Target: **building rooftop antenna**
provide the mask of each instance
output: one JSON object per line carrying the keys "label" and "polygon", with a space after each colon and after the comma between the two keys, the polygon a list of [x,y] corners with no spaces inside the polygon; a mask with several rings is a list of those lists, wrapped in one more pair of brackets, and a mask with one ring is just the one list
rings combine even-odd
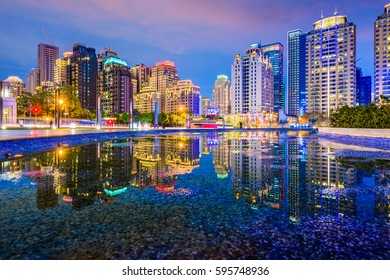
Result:
{"label": "building rooftop antenna", "polygon": [[337,6],[335,6],[335,10],[334,15],[338,15]]}
{"label": "building rooftop antenna", "polygon": [[54,42],[50,40],[49,39],[45,31],[44,27],[41,27],[41,30],[47,43],[52,44],[50,45],[54,45]]}

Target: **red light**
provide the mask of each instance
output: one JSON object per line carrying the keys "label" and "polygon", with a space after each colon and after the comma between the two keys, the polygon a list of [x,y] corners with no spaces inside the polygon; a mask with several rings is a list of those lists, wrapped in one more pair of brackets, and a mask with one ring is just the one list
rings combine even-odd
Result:
{"label": "red light", "polygon": [[37,115],[38,114],[41,112],[41,108],[37,105],[36,105],[31,108],[31,112]]}

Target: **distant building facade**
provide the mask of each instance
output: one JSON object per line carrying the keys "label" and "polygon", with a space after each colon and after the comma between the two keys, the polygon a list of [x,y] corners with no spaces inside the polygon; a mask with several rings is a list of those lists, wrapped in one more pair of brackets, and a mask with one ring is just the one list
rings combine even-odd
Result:
{"label": "distant building facade", "polygon": [[149,84],[150,74],[150,68],[146,66],[143,64],[138,64],[130,69],[132,77],[132,79],[135,79],[136,81],[136,87],[134,88],[134,92],[136,93],[140,93],[143,87],[148,85]]}
{"label": "distant building facade", "polygon": [[82,108],[85,108],[93,112],[96,110],[97,96],[97,59],[95,49],[84,45],[79,43],[73,44],[73,53],[70,59],[70,85],[74,86],[77,95],[80,101]]}
{"label": "distant building facade", "polygon": [[192,116],[196,117],[200,115],[200,86],[196,85],[190,80],[179,80],[175,86],[166,89],[166,104],[165,109],[166,107],[165,113],[179,113],[183,110],[188,110]]}
{"label": "distant building facade", "polygon": [[264,53],[264,56],[269,59],[273,69],[274,79],[274,112],[279,112],[279,110],[285,111],[285,97],[284,74],[284,49],[282,43],[275,43],[273,44],[265,45],[261,47]]}
{"label": "distant building facade", "polygon": [[66,52],[62,55],[65,57],[61,58],[57,58],[54,69],[54,84],[58,86],[64,86],[69,84],[70,82],[70,60],[73,53],[71,52]]}
{"label": "distant building facade", "polygon": [[231,67],[231,77],[232,81],[231,88],[231,114],[260,113],[264,111],[269,112],[274,111],[274,76],[271,63],[264,55],[264,53],[260,45],[256,43],[251,45],[246,51],[244,56],[237,54]]}
{"label": "distant building facade", "polygon": [[28,74],[27,79],[27,92],[34,93],[35,89],[38,85],[38,70],[37,68],[33,68]]}
{"label": "distant building facade", "polygon": [[160,104],[160,93],[156,91],[153,87],[144,86],[141,91],[140,93],[136,93],[134,96],[134,109],[139,111],[140,114],[154,112],[155,108],[155,103]]}
{"label": "distant building facade", "polygon": [[[177,83],[179,79],[177,69],[172,61],[166,60],[168,61],[159,62],[154,66],[151,69],[150,86],[160,93],[160,103],[159,112],[167,112],[172,109],[168,109],[166,103],[166,93],[167,89],[174,87]],[[172,102],[169,103],[172,104]]]}
{"label": "distant building facade", "polygon": [[4,125],[12,124],[16,124],[17,116],[17,107],[16,98],[15,98],[11,96],[11,86],[10,82],[1,81],[0,84],[0,127]]}
{"label": "distant building facade", "polygon": [[286,106],[286,112],[288,115],[292,115],[296,116],[306,114],[306,34],[302,34],[301,30],[294,30],[289,32],[287,38],[288,36],[287,55],[287,83]]}
{"label": "distant building facade", "polygon": [[54,68],[56,60],[59,58],[59,48],[55,46],[42,43],[38,45],[38,58],[37,56],[38,71],[37,86],[39,86],[43,84],[41,83],[48,82],[54,82]]}
{"label": "distant building facade", "polygon": [[208,98],[201,98],[201,108],[200,112],[202,113],[199,113],[203,116],[207,116],[208,115],[208,111],[212,106],[212,101]]}
{"label": "distant building facade", "polygon": [[213,97],[214,107],[220,108],[219,109],[219,111],[221,115],[227,115],[231,113],[231,102],[230,98],[231,96],[230,92],[231,88],[230,81],[228,80],[228,76],[224,75],[218,75],[214,85],[213,92]]}
{"label": "distant building facade", "polygon": [[10,76],[3,82],[8,82],[10,85],[10,97],[17,98],[21,96],[22,96],[23,92],[27,91],[26,90],[25,83],[18,77],[14,76]]}
{"label": "distant building facade", "polygon": [[374,27],[374,68],[374,89],[375,99],[379,98],[380,94],[389,97],[390,97],[390,49],[389,51],[390,43],[390,32],[389,34],[390,26],[390,4],[386,4],[384,8],[384,13],[378,16],[375,22]]}
{"label": "distant building facade", "polygon": [[356,101],[356,105],[359,106],[365,106],[371,104],[372,86],[371,76],[364,76],[363,72],[361,68],[357,68],[356,79],[357,88]]}
{"label": "distant building facade", "polygon": [[98,55],[98,93],[101,98],[101,107],[104,117],[113,117],[117,114],[125,113],[130,111],[132,96],[132,91],[131,89],[132,85],[130,69],[125,61],[119,58],[115,52],[107,50]]}

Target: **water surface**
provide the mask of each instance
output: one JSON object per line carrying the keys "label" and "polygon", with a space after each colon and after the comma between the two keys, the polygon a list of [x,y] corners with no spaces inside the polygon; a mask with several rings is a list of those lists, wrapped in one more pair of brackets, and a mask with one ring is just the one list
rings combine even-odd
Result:
{"label": "water surface", "polygon": [[284,134],[272,131],[161,135],[118,140],[69,148],[63,147],[56,150],[0,163],[0,259],[390,259],[389,223],[390,219],[390,163],[387,156],[367,157],[358,151],[353,156],[340,154],[327,143],[321,143],[316,136],[302,133]]}

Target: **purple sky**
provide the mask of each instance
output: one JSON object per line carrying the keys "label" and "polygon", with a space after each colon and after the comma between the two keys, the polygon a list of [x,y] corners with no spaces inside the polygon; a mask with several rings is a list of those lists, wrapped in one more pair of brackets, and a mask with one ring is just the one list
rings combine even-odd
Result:
{"label": "purple sky", "polygon": [[37,45],[42,42],[56,44],[60,49],[60,53],[71,50],[73,43],[80,42],[95,48],[97,52],[106,47],[113,49],[131,66],[141,63],[152,67],[157,61],[170,60],[175,62],[181,79],[190,79],[201,87],[201,96],[211,97],[213,84],[218,74],[227,74],[230,78],[230,66],[236,53],[243,54],[246,48],[253,42],[269,43],[280,42],[286,47],[287,31],[299,28],[304,32],[311,30],[314,22],[318,20],[322,10],[325,17],[332,15],[336,7],[340,14],[345,14],[357,27],[357,50],[358,66],[363,68],[365,75],[373,75],[373,38],[374,22],[387,2],[374,0],[347,0],[343,1],[325,0],[275,0],[271,1],[255,0],[78,0],[0,0],[0,35],[1,39],[0,56],[0,79],[3,80],[12,75],[18,76],[26,81],[27,74],[36,64]]}

